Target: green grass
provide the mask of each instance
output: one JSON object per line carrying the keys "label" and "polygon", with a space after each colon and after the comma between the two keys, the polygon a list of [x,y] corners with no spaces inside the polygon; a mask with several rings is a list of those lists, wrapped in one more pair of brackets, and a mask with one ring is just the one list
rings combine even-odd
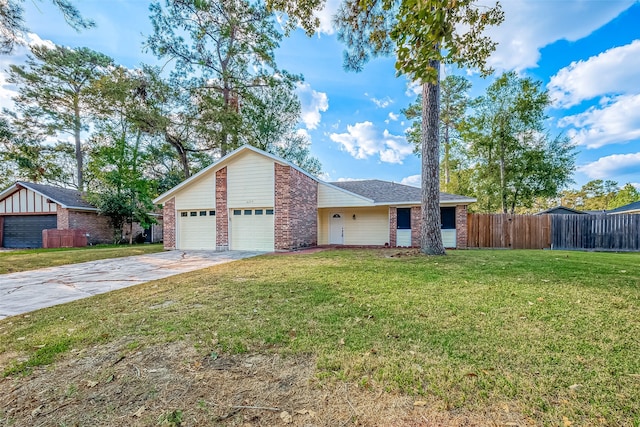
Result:
{"label": "green grass", "polygon": [[308,255],[264,256],[174,277],[0,321],[0,353],[15,353],[29,360],[7,366],[4,374],[29,373],[30,367],[50,362],[55,355],[124,337],[139,346],[184,339],[204,353],[249,352],[309,353],[318,357],[317,381],[354,381],[364,387],[375,386],[419,396],[442,409],[482,410],[493,405],[509,404],[540,425],[561,425],[564,416],[576,425],[640,425],[640,254],[621,254],[544,251],[451,251],[447,257],[388,257],[393,251],[341,250]]}
{"label": "green grass", "polygon": [[118,245],[102,245],[79,248],[34,249],[32,249],[0,252],[0,274],[10,273],[63,265],[97,260],[160,252],[164,249],[161,244],[152,244],[150,245],[134,245],[130,246]]}

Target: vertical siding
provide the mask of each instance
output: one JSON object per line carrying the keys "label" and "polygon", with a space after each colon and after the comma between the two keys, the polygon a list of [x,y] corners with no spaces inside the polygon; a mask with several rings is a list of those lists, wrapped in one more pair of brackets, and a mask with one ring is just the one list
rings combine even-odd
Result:
{"label": "vertical siding", "polygon": [[356,196],[351,195],[345,192],[321,183],[318,187],[318,208],[329,207],[337,207],[360,206],[369,206],[373,203]]}
{"label": "vertical siding", "polygon": [[177,193],[175,197],[175,206],[176,210],[198,209],[215,209],[215,174],[212,170],[211,172],[202,177]]}
{"label": "vertical siding", "polygon": [[[320,244],[327,244],[329,237],[329,217],[335,213],[341,214],[343,218],[344,238],[344,245],[384,245],[389,243],[389,220],[388,215],[389,211],[388,207],[373,207],[366,208],[323,209],[319,211],[319,240]],[[352,219],[355,214],[356,220]]]}
{"label": "vertical siding", "polygon": [[274,161],[261,155],[252,152],[248,152],[238,157],[229,163],[227,167],[228,173],[227,177],[228,187],[227,199],[229,208],[254,207],[274,207]]}
{"label": "vertical siding", "polygon": [[22,188],[4,199],[0,203],[0,213],[55,213],[57,209],[57,205],[54,203],[48,203],[46,198],[30,190]]}

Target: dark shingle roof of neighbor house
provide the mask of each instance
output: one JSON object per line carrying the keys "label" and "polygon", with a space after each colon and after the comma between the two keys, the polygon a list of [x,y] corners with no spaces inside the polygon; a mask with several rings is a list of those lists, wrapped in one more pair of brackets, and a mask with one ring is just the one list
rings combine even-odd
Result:
{"label": "dark shingle roof of neighbor house", "polygon": [[567,207],[561,205],[536,213],[536,215],[549,214],[588,214],[591,212],[577,210]]}
{"label": "dark shingle roof of neighbor house", "polygon": [[25,182],[18,181],[15,185],[26,188],[39,193],[65,208],[79,209],[82,210],[97,210],[96,207],[86,201],[83,197],[83,193],[77,190],[58,187],[48,185]]}
{"label": "dark shingle roof of neighbor house", "polygon": [[[348,191],[362,196],[371,199],[376,203],[407,203],[411,202],[420,203],[421,199],[421,188],[410,186],[393,182],[378,180],[359,180],[357,181],[351,181],[331,182],[330,184]],[[475,201],[475,199],[463,196],[440,192],[440,201],[443,202],[451,201],[451,202],[463,200],[467,202]]]}
{"label": "dark shingle roof of neighbor house", "polygon": [[640,210],[640,201],[638,201],[610,210],[606,211],[606,213],[621,213],[629,211],[633,211]]}

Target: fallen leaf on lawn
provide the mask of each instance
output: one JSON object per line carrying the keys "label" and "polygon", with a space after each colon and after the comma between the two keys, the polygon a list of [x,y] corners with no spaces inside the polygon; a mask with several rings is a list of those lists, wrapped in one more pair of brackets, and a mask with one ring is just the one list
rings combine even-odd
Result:
{"label": "fallen leaf on lawn", "polygon": [[280,413],[280,417],[285,424],[289,424],[293,422],[293,419],[291,415],[286,411],[284,411]]}
{"label": "fallen leaf on lawn", "polygon": [[543,297],[539,297],[538,299],[537,297],[537,301],[542,302],[544,301],[544,298]]}
{"label": "fallen leaf on lawn", "polygon": [[316,416],[316,412],[312,410],[304,409],[299,410],[295,411],[296,414],[301,415],[309,415],[310,417],[314,417]]}
{"label": "fallen leaf on lawn", "polygon": [[416,407],[422,407],[427,406],[427,402],[425,401],[415,401],[413,405]]}
{"label": "fallen leaf on lawn", "polygon": [[340,345],[345,345],[345,341],[344,338],[341,338],[339,342]]}
{"label": "fallen leaf on lawn", "polygon": [[141,417],[146,408],[144,407],[146,406],[142,406],[132,415],[135,417]]}
{"label": "fallen leaf on lawn", "polygon": [[570,386],[569,385],[569,390],[574,391],[574,392],[579,391],[582,387],[582,385],[578,384],[574,384]]}
{"label": "fallen leaf on lawn", "polygon": [[87,386],[90,388],[92,388],[96,386],[97,384],[98,386],[98,381],[88,380],[87,381]]}
{"label": "fallen leaf on lawn", "polygon": [[19,337],[18,336],[17,341],[21,341],[26,339],[26,337],[22,336],[24,337]]}
{"label": "fallen leaf on lawn", "polygon": [[472,372],[468,373],[465,375],[468,377],[477,377],[478,375]]}
{"label": "fallen leaf on lawn", "polygon": [[565,416],[563,416],[563,425],[566,427],[568,427],[572,425],[573,423]]}

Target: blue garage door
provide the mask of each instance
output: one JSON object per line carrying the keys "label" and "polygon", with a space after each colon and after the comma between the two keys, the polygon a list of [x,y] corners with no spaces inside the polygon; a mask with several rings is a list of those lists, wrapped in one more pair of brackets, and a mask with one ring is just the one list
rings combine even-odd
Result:
{"label": "blue garage door", "polygon": [[42,247],[42,230],[47,229],[53,229],[57,228],[57,215],[25,215],[23,216],[4,216],[3,233],[3,242],[2,246],[8,248],[35,248]]}

